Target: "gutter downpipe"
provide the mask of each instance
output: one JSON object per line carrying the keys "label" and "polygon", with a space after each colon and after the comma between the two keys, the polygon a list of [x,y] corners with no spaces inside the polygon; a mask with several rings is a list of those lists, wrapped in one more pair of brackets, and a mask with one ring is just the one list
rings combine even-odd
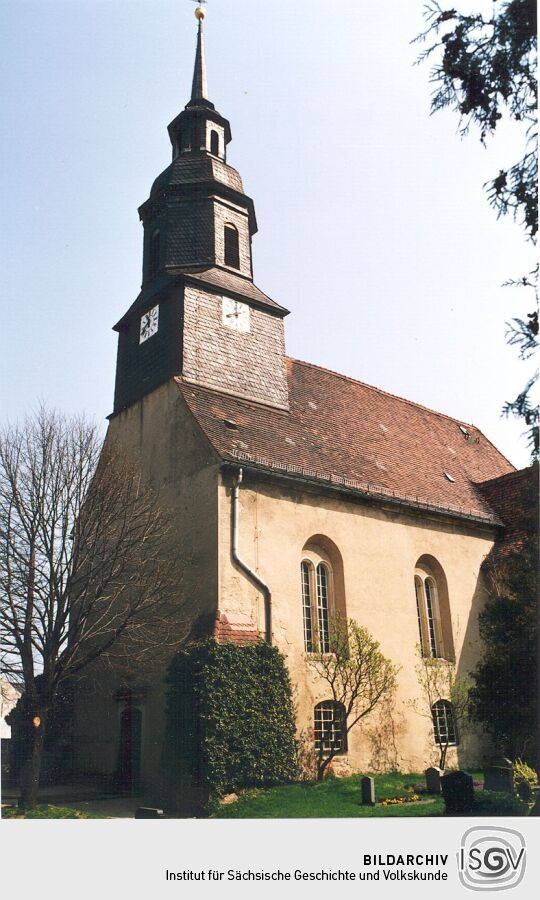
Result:
{"label": "gutter downpipe", "polygon": [[239,468],[236,475],[232,490],[232,556],[233,560],[236,564],[259,589],[263,593],[265,609],[265,639],[268,644],[272,645],[272,600],[270,588],[240,557],[238,553],[239,521],[239,501],[240,487],[243,477],[243,469]]}

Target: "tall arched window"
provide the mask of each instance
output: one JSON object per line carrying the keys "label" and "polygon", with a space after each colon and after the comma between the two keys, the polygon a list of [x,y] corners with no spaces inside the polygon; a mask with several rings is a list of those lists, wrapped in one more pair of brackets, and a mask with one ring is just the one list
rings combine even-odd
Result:
{"label": "tall arched window", "polygon": [[219,156],[219,135],[216,130],[212,129],[210,133],[210,152],[214,155]]}
{"label": "tall arched window", "polygon": [[327,653],[331,652],[331,637],[330,633],[332,609],[332,572],[327,562],[319,562],[315,563],[311,560],[302,560],[301,567],[302,601],[304,640],[304,645],[306,652],[314,652]]}
{"label": "tall arched window", "polygon": [[331,653],[333,623],[346,621],[345,586],[343,560],[339,548],[328,536],[321,534],[314,534],[306,542],[303,547],[300,567],[304,648],[307,653]]}
{"label": "tall arched window", "polygon": [[239,244],[239,235],[235,226],[231,224],[226,224],[224,227],[224,261],[226,265],[239,269],[240,267]]}
{"label": "tall arched window", "polygon": [[441,746],[456,746],[459,742],[459,737],[452,704],[447,700],[443,699],[435,702],[431,708],[435,743]]}
{"label": "tall arched window", "polygon": [[149,275],[151,279],[156,275],[160,267],[160,233],[159,229],[155,229],[152,233],[150,238],[149,257]]}
{"label": "tall arched window", "polygon": [[327,752],[334,751],[338,754],[347,752],[347,735],[345,709],[343,705],[333,700],[326,700],[317,704],[314,709],[314,737],[316,750],[323,750]]}
{"label": "tall arched window", "polygon": [[423,655],[435,658],[443,656],[442,647],[442,637],[440,631],[440,617],[436,582],[432,577],[417,573],[414,578],[418,622],[420,641]]}
{"label": "tall arched window", "polygon": [[435,558],[426,554],[419,559],[416,565],[414,575],[414,583],[418,629],[422,655],[426,657],[439,658],[454,660],[454,647],[447,581],[443,568]]}
{"label": "tall arched window", "polygon": [[201,142],[201,132],[199,124],[194,124],[192,128],[192,140],[191,147],[192,151],[200,150]]}

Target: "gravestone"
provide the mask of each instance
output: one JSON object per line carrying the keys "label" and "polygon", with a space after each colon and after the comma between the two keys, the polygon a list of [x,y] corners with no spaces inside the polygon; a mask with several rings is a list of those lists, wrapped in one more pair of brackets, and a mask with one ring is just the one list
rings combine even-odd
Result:
{"label": "gravestone", "polygon": [[441,786],[445,804],[446,812],[451,814],[471,811],[474,803],[474,790],[472,777],[467,773],[463,771],[454,771],[442,776],[441,779]]}
{"label": "gravestone", "polygon": [[512,762],[504,757],[500,757],[493,760],[484,770],[484,789],[493,791],[504,792],[513,795],[515,791]]}
{"label": "gravestone", "polygon": [[528,803],[532,800],[532,790],[528,782],[521,782],[517,784],[516,788],[518,795],[523,802]]}
{"label": "gravestone", "polygon": [[375,806],[375,791],[374,778],[366,776],[361,779],[361,789],[362,805]]}
{"label": "gravestone", "polygon": [[429,793],[440,794],[442,790],[441,783],[441,778],[443,774],[443,770],[436,767],[430,767],[425,770],[426,788]]}

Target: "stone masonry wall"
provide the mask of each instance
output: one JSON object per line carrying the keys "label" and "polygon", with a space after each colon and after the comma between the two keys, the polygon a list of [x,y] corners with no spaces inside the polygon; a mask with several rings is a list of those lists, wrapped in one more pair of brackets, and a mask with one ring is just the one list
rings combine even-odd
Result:
{"label": "stone masonry wall", "polygon": [[239,332],[223,325],[222,296],[190,287],[185,287],[183,376],[188,381],[270,405],[288,409],[288,393],[285,362],[284,329],[282,319],[252,307],[249,311],[250,331]]}

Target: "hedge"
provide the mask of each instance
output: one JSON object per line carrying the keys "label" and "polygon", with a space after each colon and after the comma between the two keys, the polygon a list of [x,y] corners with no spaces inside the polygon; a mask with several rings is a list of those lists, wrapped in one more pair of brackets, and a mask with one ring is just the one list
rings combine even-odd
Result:
{"label": "hedge", "polygon": [[217,796],[243,787],[271,785],[295,780],[297,772],[294,713],[290,680],[283,656],[265,642],[243,646],[211,640],[194,645],[176,654],[168,674],[166,738],[164,748],[164,765],[170,776],[173,772],[184,779],[187,773],[194,784],[205,790],[208,796]]}

